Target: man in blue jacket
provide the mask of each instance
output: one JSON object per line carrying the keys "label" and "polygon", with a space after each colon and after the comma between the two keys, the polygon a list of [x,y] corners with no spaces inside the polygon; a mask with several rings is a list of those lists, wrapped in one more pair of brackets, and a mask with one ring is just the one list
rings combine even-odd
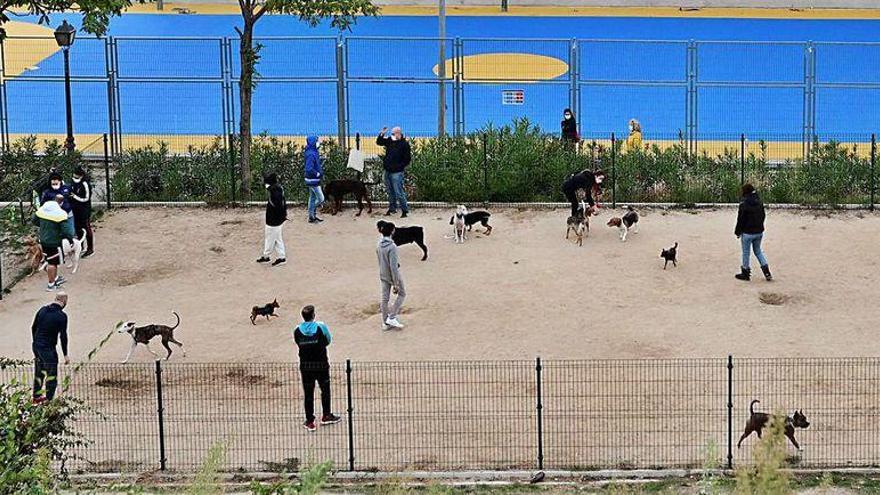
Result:
{"label": "man in blue jacket", "polygon": [[323,204],[324,200],[324,196],[321,188],[321,184],[324,173],[317,145],[319,138],[316,136],[308,136],[304,153],[305,168],[304,173],[305,183],[309,191],[308,214],[308,219],[309,223],[318,223],[324,221],[317,216],[317,208]]}
{"label": "man in blue jacket", "polygon": [[65,364],[69,364],[70,360],[68,356],[67,316],[63,310],[67,304],[68,296],[63,292],[58,292],[53,303],[43,307],[38,311],[32,325],[32,350],[34,354],[35,371],[34,375],[33,398],[34,403],[39,403],[53,399],[57,387],[58,369],[59,360],[56,348],[60,337],[61,347]]}
{"label": "man in blue jacket", "polygon": [[293,330],[293,337],[298,349],[304,396],[305,420],[303,427],[313,433],[317,428],[314,413],[314,390],[316,381],[321,389],[322,416],[321,421],[322,426],[340,422],[341,418],[332,413],[331,403],[329,365],[327,349],[332,340],[330,332],[325,323],[315,320],[315,308],[311,304],[303,308],[301,313],[304,321]]}
{"label": "man in blue jacket", "polygon": [[50,175],[49,182],[49,188],[43,191],[40,198],[40,204],[41,206],[50,201],[54,201],[59,194],[63,196],[63,201],[60,206],[68,216],[69,229],[74,230],[75,226],[73,209],[70,202],[71,188],[63,182],[61,174],[53,171]]}

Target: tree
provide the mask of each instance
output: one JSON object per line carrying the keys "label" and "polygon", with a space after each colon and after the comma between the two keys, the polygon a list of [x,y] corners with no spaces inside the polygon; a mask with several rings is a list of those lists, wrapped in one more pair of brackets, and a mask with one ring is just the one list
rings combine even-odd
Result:
{"label": "tree", "polygon": [[236,28],[240,37],[241,74],[239,79],[240,101],[240,134],[241,190],[242,198],[247,199],[250,193],[251,179],[250,159],[251,155],[251,120],[253,91],[257,82],[256,66],[259,60],[260,44],[254,45],[254,27],[258,20],[267,13],[293,15],[315,27],[323,19],[331,19],[331,26],[340,30],[346,30],[356,22],[357,15],[374,16],[378,14],[379,9],[367,0],[239,0],[243,21],[243,28]]}
{"label": "tree", "polygon": [[[48,14],[69,11],[77,11],[83,15],[82,29],[87,32],[99,36],[105,35],[111,17],[119,15],[132,4],[132,0],[3,0],[0,4],[0,39],[5,38],[6,34],[3,24],[10,20],[9,15],[14,11],[26,11],[32,15],[38,16],[40,24],[48,24],[49,20]],[[140,4],[144,0],[138,0]]]}

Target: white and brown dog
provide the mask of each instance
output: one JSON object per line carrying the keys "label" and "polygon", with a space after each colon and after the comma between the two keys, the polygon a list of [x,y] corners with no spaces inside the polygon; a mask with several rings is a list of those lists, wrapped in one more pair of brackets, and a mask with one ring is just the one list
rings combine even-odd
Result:
{"label": "white and brown dog", "polygon": [[459,205],[454,215],[450,220],[450,222],[453,226],[454,239],[456,243],[464,243],[466,239],[466,224],[465,219],[468,213],[467,208],[463,205]]}
{"label": "white and brown dog", "polygon": [[612,227],[617,227],[619,230],[619,235],[622,242],[626,242],[626,237],[631,229],[634,233],[638,233],[639,225],[639,216],[632,206],[628,206],[627,208],[628,212],[621,217],[613,217],[607,222],[607,226]]}
{"label": "white and brown dog", "polygon": [[175,311],[173,313],[177,320],[176,324],[172,327],[164,325],[153,324],[137,327],[136,322],[132,321],[120,322],[117,326],[118,333],[128,333],[132,339],[132,343],[129,351],[126,357],[122,362],[123,364],[127,363],[138,344],[143,344],[152,355],[158,360],[161,358],[150,348],[149,343],[155,336],[161,336],[161,343],[167,349],[166,361],[170,358],[172,351],[168,344],[173,343],[180,347],[185,358],[186,353],[183,349],[183,344],[174,339],[173,333],[180,323],[180,317]]}
{"label": "white and brown dog", "polygon": [[[71,273],[75,273],[77,272],[80,259],[83,252],[83,246],[85,238],[85,230],[83,230],[81,239],[74,238],[72,241],[66,239],[62,239],[62,244],[59,254],[66,268],[71,268],[72,266]],[[49,262],[43,257],[42,261],[39,267],[39,271],[45,270]]]}

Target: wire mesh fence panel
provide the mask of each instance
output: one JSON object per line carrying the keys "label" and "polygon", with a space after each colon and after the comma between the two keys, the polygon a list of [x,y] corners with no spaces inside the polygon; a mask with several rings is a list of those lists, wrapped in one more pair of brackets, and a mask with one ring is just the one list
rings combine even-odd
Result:
{"label": "wire mesh fence panel", "polygon": [[464,38],[461,42],[461,66],[459,70],[463,81],[501,82],[510,83],[516,82],[567,81],[571,80],[571,42],[567,40],[482,39]]}
{"label": "wire mesh fence panel", "polygon": [[532,124],[538,125],[544,131],[557,134],[561,132],[560,123],[562,119],[563,110],[571,106],[570,97],[570,85],[566,83],[546,82],[483,83],[469,82],[463,84],[463,98],[465,131],[472,132],[488,126],[497,127],[510,124],[519,119],[526,119]]}
{"label": "wire mesh fence panel", "polygon": [[685,83],[687,75],[687,42],[663,41],[590,40],[578,40],[578,72],[580,81],[665,83],[676,82]]}
{"label": "wire mesh fence panel", "polygon": [[[696,43],[697,54],[698,82],[780,83],[803,83],[805,71],[805,55],[807,47],[806,43],[774,42],[728,42],[700,41]],[[741,70],[745,66],[748,70]]]}
{"label": "wire mesh fence panel", "polygon": [[[3,40],[4,76],[9,77],[31,77],[64,79],[64,59],[63,52],[53,37],[21,37],[11,36]],[[106,39],[78,36],[69,51],[70,75],[75,78],[80,77],[106,77]]]}
{"label": "wire mesh fence panel", "polygon": [[820,86],[816,88],[816,131],[821,136],[840,134],[866,134],[865,129],[880,129],[880,112],[870,110],[880,108],[880,83],[875,87],[832,86],[828,87]]}
{"label": "wire mesh fence panel", "polygon": [[217,79],[222,77],[222,38],[136,38],[114,37],[117,75],[120,79],[139,78]]}
{"label": "wire mesh fence panel", "polygon": [[437,362],[433,363],[358,363],[353,365],[354,449],[356,470],[394,470],[505,469],[534,467],[536,458],[535,411],[535,387],[534,364],[529,362]]}
{"label": "wire mesh fence panel", "polygon": [[619,137],[626,138],[628,131],[628,124],[631,119],[637,120],[645,133],[652,133],[664,136],[677,134],[687,129],[686,110],[687,88],[683,86],[622,85],[594,84],[581,83],[579,103],[581,113],[579,120],[582,135],[609,135],[613,132]]}
{"label": "wire mesh fence panel", "polygon": [[544,368],[544,407],[543,411],[545,464],[549,469],[564,469],[701,467],[709,463],[719,466],[725,441],[727,386],[726,359],[693,359],[689,360],[622,361],[547,361]]}
{"label": "wire mesh fence panel", "polygon": [[813,44],[816,61],[816,84],[831,83],[844,83],[857,84],[861,83],[880,84],[880,43],[841,43],[819,42]]}
{"label": "wire mesh fence panel", "polygon": [[445,63],[446,79],[451,80],[453,76],[453,64],[452,60],[454,55],[453,40],[436,38],[381,38],[349,37],[345,40],[346,69],[348,78],[353,80],[362,79],[374,80],[379,79],[391,81],[398,80],[439,81],[439,62],[442,50]]}
{"label": "wire mesh fence panel", "polygon": [[[337,469],[347,465],[347,432],[344,424],[320,426],[315,433],[304,430],[303,395],[300,373],[295,364],[249,364],[238,365],[163,365],[162,381],[165,413],[165,427],[168,469],[191,470],[201,465],[208,450],[217,443],[223,444],[225,452],[224,470],[279,471],[295,471],[309,463],[332,460]],[[330,369],[331,393],[335,395],[334,407],[342,411],[345,401],[344,371],[337,365]],[[316,406],[319,418],[321,408]],[[316,390],[316,400],[321,394]]]}
{"label": "wire mesh fence panel", "polygon": [[[252,111],[252,129],[254,134],[265,134],[279,137],[292,138],[304,146],[306,136],[311,135],[335,138],[338,132],[337,93],[336,82],[276,81],[266,80],[259,83],[253,94]],[[234,118],[237,123],[240,117],[240,105],[237,98],[234,104]]]}
{"label": "wire mesh fence panel", "polygon": [[705,133],[713,134],[730,133],[731,128],[748,135],[768,134],[768,129],[777,134],[804,135],[804,89],[800,87],[723,86],[702,86],[697,88],[697,120],[698,140]]}
{"label": "wire mesh fence panel", "polygon": [[[291,79],[337,78],[336,63],[336,38],[326,37],[280,38],[266,38],[256,37],[253,46],[258,47],[257,54],[259,58],[256,68],[258,75],[257,80],[278,78]],[[238,39],[231,39],[231,76],[237,80],[240,76],[241,68],[240,44]]]}
{"label": "wire mesh fence panel", "polygon": [[[873,358],[784,358],[761,359],[734,359],[734,439],[738,443],[750,414],[749,409],[751,400],[761,400],[754,407],[754,411],[792,416],[795,410],[802,411],[810,426],[806,428],[796,427],[792,433],[802,450],[797,450],[788,439],[785,444],[788,463],[798,467],[815,467],[880,466],[880,452],[876,447],[880,442],[880,435],[876,427],[880,414],[880,402],[876,401],[880,389],[880,360]],[[743,440],[741,449],[734,446],[735,464],[749,463],[757,440],[756,434]]]}

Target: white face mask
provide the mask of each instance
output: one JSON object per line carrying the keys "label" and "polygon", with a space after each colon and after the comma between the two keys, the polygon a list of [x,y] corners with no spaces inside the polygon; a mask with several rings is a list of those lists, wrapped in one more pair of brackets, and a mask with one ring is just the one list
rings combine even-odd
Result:
{"label": "white face mask", "polygon": [[597,184],[601,184],[603,182],[604,178],[605,177],[600,176],[598,177],[596,177],[596,182]]}
{"label": "white face mask", "polygon": [[397,141],[401,138],[398,135],[394,134],[392,134],[391,138],[393,141]]}
{"label": "white face mask", "polygon": [[51,187],[54,190],[59,190],[60,188],[60,184],[52,184]]}
{"label": "white face mask", "polygon": [[80,183],[82,180],[82,178],[78,178],[74,177],[73,180],[74,183]]}
{"label": "white face mask", "polygon": [[629,125],[629,128],[630,132],[633,132],[635,129],[634,125],[630,124],[632,125]]}
{"label": "white face mask", "polygon": [[567,120],[571,119],[572,117],[572,115],[570,114],[564,114],[564,118]]}
{"label": "white face mask", "polygon": [[265,184],[265,188],[268,189],[270,188],[270,185],[269,184]]}

